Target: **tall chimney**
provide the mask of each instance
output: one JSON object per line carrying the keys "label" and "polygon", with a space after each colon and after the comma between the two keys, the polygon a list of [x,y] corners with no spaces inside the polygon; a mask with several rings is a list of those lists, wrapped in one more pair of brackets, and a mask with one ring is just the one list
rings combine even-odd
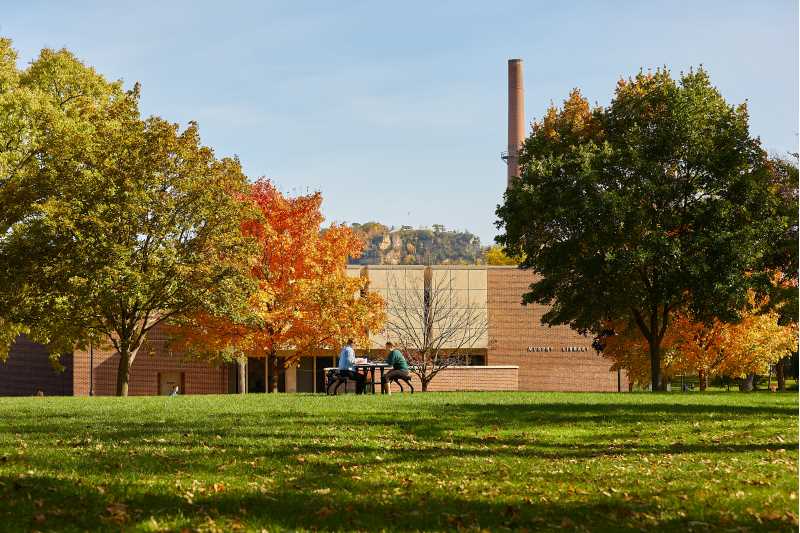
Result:
{"label": "tall chimney", "polygon": [[524,105],[523,73],[522,64],[522,59],[509,59],[508,64],[508,145],[506,158],[508,187],[512,185],[513,179],[519,176],[519,165],[518,152],[525,138]]}

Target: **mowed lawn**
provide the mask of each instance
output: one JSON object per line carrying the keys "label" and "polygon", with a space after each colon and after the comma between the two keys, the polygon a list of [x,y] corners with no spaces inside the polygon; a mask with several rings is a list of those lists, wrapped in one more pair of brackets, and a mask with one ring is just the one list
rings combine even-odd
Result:
{"label": "mowed lawn", "polygon": [[798,394],[752,393],[593,394],[567,393],[433,393],[385,397],[288,395],[204,396],[129,398],[44,398],[0,399],[0,531],[108,530],[160,531],[303,530],[451,530],[455,529],[615,531],[619,530],[720,531],[796,530],[798,477]]}

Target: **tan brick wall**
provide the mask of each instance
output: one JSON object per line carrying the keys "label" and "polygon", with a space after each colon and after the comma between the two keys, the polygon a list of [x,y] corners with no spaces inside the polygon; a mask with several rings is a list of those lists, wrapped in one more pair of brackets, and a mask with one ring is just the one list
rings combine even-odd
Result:
{"label": "tan brick wall", "polygon": [[[487,276],[488,292],[489,342],[487,361],[488,365],[519,365],[519,390],[540,391],[617,391],[617,373],[609,371],[610,363],[597,355],[591,347],[591,338],[580,335],[566,326],[547,327],[541,325],[540,318],[548,308],[536,304],[525,306],[521,304],[522,293],[529,291],[529,286],[535,279],[532,273],[514,268],[489,267]],[[622,390],[627,390],[627,378],[622,375]]]}
{"label": "tan brick wall", "polygon": [[[160,328],[156,327],[151,331],[133,363],[130,374],[129,395],[158,395],[158,374],[166,372],[184,372],[184,389],[181,394],[218,394],[227,392],[227,367],[213,365],[202,362],[183,360],[182,354],[173,352],[165,346],[166,337]],[[94,371],[93,376],[95,395],[115,395],[119,355],[111,348],[104,346],[93,350]],[[76,351],[75,356],[75,395],[87,395],[89,390],[89,355],[87,351]]]}

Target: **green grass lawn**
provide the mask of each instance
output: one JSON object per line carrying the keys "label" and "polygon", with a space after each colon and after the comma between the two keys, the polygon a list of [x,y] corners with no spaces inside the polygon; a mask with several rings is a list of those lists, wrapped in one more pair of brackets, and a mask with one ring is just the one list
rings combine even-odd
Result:
{"label": "green grass lawn", "polygon": [[615,530],[736,531],[793,530],[797,529],[798,453],[798,398],[796,394],[744,393],[675,394],[467,393],[431,393],[388,397],[285,395],[207,396],[128,398],[44,398],[0,399],[0,531],[59,530],[210,531],[251,530],[425,530],[478,529],[611,531]]}

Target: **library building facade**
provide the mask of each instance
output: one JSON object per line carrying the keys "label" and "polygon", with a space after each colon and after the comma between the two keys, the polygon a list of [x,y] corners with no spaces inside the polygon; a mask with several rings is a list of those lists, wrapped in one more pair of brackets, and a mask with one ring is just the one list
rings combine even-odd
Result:
{"label": "library building facade", "polygon": [[[445,368],[430,382],[429,391],[589,391],[621,392],[629,390],[625,372],[610,371],[610,362],[592,350],[590,337],[580,335],[566,326],[549,327],[541,324],[540,319],[546,308],[539,305],[521,305],[521,298],[535,278],[530,272],[511,267],[446,265],[420,266],[368,265],[348,267],[348,275],[368,277],[370,289],[384,296],[389,316],[401,291],[424,291],[432,286],[439,291],[446,291],[455,309],[462,303],[474,312],[484,314],[485,332],[463,352],[463,365]],[[114,395],[119,355],[109,350],[94,348],[61,357],[58,371],[50,362],[46,348],[21,337],[15,343],[6,363],[0,362],[0,395]],[[218,394],[239,392],[236,368],[231,364],[212,365],[170,350],[164,331],[154,328],[131,367],[129,395],[164,395],[178,387],[181,394]],[[324,393],[325,369],[336,365],[336,353],[324,351],[318,354],[302,354],[296,367],[269,366],[263,357],[247,358],[247,392],[266,392],[269,383],[277,381],[279,392]],[[356,351],[373,359],[382,358],[386,331],[371,335],[371,349]]]}

